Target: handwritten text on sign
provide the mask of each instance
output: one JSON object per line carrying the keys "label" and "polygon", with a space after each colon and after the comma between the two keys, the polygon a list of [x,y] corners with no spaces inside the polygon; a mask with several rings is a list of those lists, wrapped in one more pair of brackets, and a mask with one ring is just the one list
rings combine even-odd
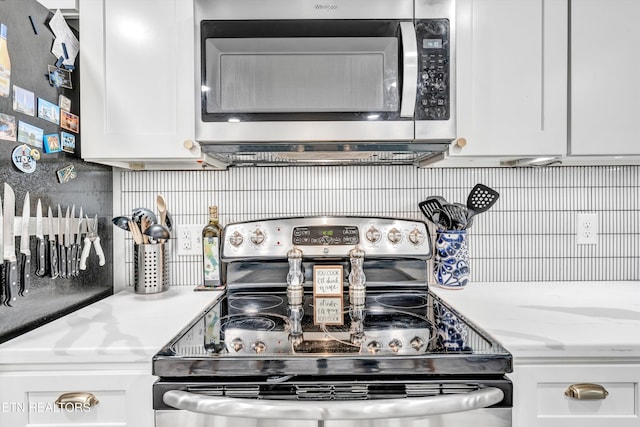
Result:
{"label": "handwritten text on sign", "polygon": [[314,296],[324,296],[329,295],[338,296],[342,296],[343,290],[343,267],[339,265],[337,266],[314,266]]}
{"label": "handwritten text on sign", "polygon": [[322,324],[329,325],[343,325],[342,306],[342,297],[316,297],[314,300],[314,324],[318,325]]}

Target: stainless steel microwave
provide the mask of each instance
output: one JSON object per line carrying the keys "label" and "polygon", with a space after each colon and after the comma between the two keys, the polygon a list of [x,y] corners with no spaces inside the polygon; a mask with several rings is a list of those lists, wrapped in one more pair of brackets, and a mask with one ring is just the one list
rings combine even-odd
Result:
{"label": "stainless steel microwave", "polygon": [[278,152],[280,160],[313,159],[312,152],[322,153],[319,158],[328,159],[333,152],[338,159],[364,159],[364,151],[378,160],[398,158],[415,160],[445,150],[455,137],[455,0],[296,0],[195,0],[197,99],[196,139],[206,152],[236,163],[254,154],[254,161],[267,152]]}

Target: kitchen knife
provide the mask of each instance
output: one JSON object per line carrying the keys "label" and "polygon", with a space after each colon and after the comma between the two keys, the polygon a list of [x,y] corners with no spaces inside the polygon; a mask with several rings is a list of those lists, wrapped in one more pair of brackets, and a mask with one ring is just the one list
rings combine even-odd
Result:
{"label": "kitchen knife", "polygon": [[40,277],[44,276],[46,272],[46,248],[44,239],[43,228],[43,222],[41,201],[42,200],[38,199],[36,210],[36,235],[37,239],[36,254],[36,269],[35,274]]}
{"label": "kitchen knife", "polygon": [[49,232],[48,236],[49,242],[49,258],[50,274],[51,278],[57,278],[59,274],[58,263],[58,253],[56,243],[55,233],[54,226],[54,221],[51,206],[48,206],[48,220]]}
{"label": "kitchen knife", "polygon": [[67,278],[71,278],[73,273],[72,268],[73,261],[72,258],[72,249],[73,243],[71,237],[71,219],[75,214],[75,206],[74,204],[70,214],[69,207],[67,207],[65,222],[65,237],[64,243],[67,254],[66,257],[67,266],[66,264],[66,274]]}
{"label": "kitchen knife", "polygon": [[15,207],[15,195],[13,190],[6,182],[4,185],[4,200],[3,231],[4,277],[5,305],[11,306],[10,302],[16,298],[12,296],[12,289],[16,286],[17,280],[17,260],[15,250],[14,225]]}
{"label": "kitchen knife", "polygon": [[[64,244],[64,229],[63,218],[61,208],[58,204],[58,215],[57,219],[58,225],[58,254],[59,252],[58,262],[59,274],[61,278],[66,279],[67,275],[66,268],[67,264],[66,259],[66,250]],[[67,212],[70,210],[67,208]]]}
{"label": "kitchen knife", "polygon": [[76,236],[74,246],[72,251],[75,255],[74,254],[73,272],[75,277],[79,276],[79,269],[81,250],[81,225],[84,220],[83,217],[83,209],[84,208],[80,207],[80,211],[76,228]]}
{"label": "kitchen knife", "polygon": [[[0,199],[0,254],[3,254],[3,218],[2,203]],[[1,284],[0,285],[0,304],[5,304],[5,298],[4,283],[2,279],[0,279]],[[3,263],[0,263],[0,278],[4,278],[4,267]]]}
{"label": "kitchen knife", "polygon": [[20,283],[18,295],[23,297],[25,293],[30,285],[31,267],[30,239],[29,232],[30,208],[30,197],[28,192],[27,192],[24,199],[22,213],[20,244]]}

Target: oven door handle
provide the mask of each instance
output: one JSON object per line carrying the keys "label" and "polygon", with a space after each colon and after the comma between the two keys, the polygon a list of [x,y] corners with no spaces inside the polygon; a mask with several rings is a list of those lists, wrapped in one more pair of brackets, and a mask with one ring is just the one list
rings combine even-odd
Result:
{"label": "oven door handle", "polygon": [[164,393],[163,400],[166,404],[177,409],[211,415],[260,419],[319,420],[353,420],[421,417],[454,413],[489,407],[502,401],[504,394],[500,388],[489,387],[466,393],[414,398],[345,401],[265,400],[212,396],[207,396],[179,390],[171,390]]}
{"label": "oven door handle", "polygon": [[418,55],[415,28],[412,22],[400,22],[400,29],[402,41],[403,55],[403,71],[402,94],[400,110],[400,117],[413,117],[415,110],[415,106],[417,94],[418,66]]}

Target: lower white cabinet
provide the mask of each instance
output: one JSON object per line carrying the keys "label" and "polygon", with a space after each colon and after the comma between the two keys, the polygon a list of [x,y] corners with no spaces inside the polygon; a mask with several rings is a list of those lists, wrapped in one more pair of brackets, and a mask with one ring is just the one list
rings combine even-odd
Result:
{"label": "lower white cabinet", "polygon": [[[513,427],[640,427],[640,399],[639,395],[640,373],[640,360],[639,363],[624,364],[620,363],[604,364],[600,363],[542,364],[515,364],[514,371],[510,376],[514,384],[514,396]],[[584,390],[594,390],[590,395],[593,399],[578,399],[566,396],[565,391],[573,385]],[[606,389],[606,398],[596,398]]]}
{"label": "lower white cabinet", "polygon": [[[0,372],[0,426],[28,427],[153,427],[152,385],[156,378],[150,374],[150,366],[146,363],[143,369],[108,370],[37,370],[6,372]],[[60,406],[55,402],[66,393],[77,393],[77,397],[69,396]],[[93,404],[79,400],[90,396]]]}

